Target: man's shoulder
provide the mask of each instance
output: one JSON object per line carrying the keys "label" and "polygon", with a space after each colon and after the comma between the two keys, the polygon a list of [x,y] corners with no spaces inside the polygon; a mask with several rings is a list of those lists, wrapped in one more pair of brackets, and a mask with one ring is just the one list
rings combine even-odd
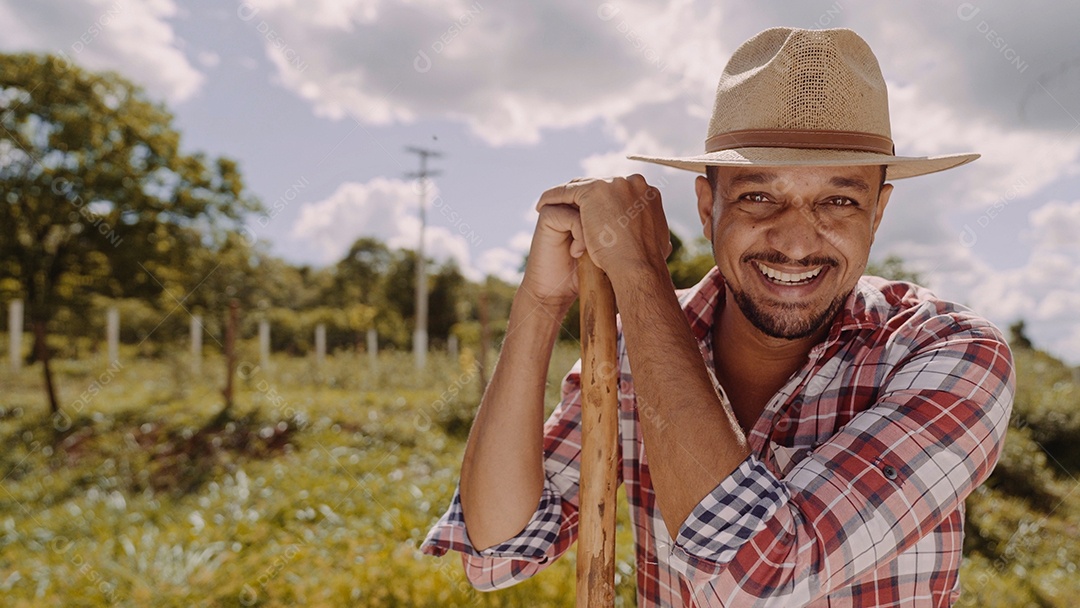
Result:
{"label": "man's shoulder", "polygon": [[982,337],[1005,343],[1004,336],[994,324],[965,305],[939,297],[929,289],[910,282],[890,280],[874,276],[863,276],[857,285],[848,309],[849,321],[875,332],[903,335],[913,340],[942,339],[959,334],[965,334],[972,337]]}

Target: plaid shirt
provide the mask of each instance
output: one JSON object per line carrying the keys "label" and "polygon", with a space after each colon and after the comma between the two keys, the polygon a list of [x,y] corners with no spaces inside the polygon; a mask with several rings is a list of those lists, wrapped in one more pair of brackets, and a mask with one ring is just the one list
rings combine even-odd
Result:
{"label": "plaid shirt", "polygon": [[[1014,383],[1011,354],[998,329],[963,307],[936,299],[930,292],[910,284],[865,276],[852,292],[824,342],[813,347],[806,362],[771,399],[748,436],[752,454],[695,507],[672,540],[658,510],[639,424],[633,381],[620,332],[620,482],[625,482],[635,540],[638,606],[946,606],[958,600],[965,497],[989,475],[998,458],[1011,411]],[[422,545],[423,552],[435,555],[460,550],[469,580],[482,591],[506,587],[535,574],[563,554],[577,537],[578,510],[580,391],[579,362],[564,379],[561,403],[545,424],[545,487],[534,517],[516,537],[479,553],[469,544],[458,494]],[[711,331],[716,306],[724,301],[724,282],[715,268],[696,286],[680,293],[680,301],[711,374],[713,367]]]}

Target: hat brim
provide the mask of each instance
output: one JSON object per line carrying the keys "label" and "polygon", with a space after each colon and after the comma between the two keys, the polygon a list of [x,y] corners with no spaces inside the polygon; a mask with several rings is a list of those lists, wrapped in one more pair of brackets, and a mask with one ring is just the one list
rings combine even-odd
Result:
{"label": "hat brim", "polygon": [[705,174],[706,166],[850,166],[887,165],[886,179],[899,179],[929,174],[954,168],[976,160],[981,155],[972,153],[943,155],[930,157],[899,157],[859,151],[759,147],[725,150],[689,157],[659,157],[640,155],[628,155],[628,159],[649,162]]}

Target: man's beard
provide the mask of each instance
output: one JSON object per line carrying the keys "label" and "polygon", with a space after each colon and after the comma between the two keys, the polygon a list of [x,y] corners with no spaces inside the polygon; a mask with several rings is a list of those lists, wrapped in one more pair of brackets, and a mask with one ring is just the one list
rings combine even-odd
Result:
{"label": "man's beard", "polygon": [[[770,311],[751,298],[728,283],[731,294],[745,317],[763,334],[772,338],[780,338],[786,340],[796,340],[810,337],[832,320],[848,298],[847,294],[838,295],[822,312],[814,314],[807,303],[799,303],[779,301],[775,302]],[[795,261],[777,252],[744,255],[740,261],[752,266],[758,261],[784,265],[797,265],[806,268],[821,266],[836,268],[840,266],[835,259],[826,257],[813,257]]]}
{"label": "man's beard", "polygon": [[767,310],[745,293],[728,285],[732,295],[743,314],[761,333],[772,338],[781,338],[785,340],[796,340],[812,336],[833,319],[843,306],[843,302],[847,301],[847,295],[838,296],[821,312],[808,316],[799,312],[807,311],[808,306],[784,302],[780,302],[770,308],[781,309],[777,312]]}
{"label": "man's beard", "polygon": [[836,298],[821,312],[808,317],[798,313],[810,308],[804,305],[779,302],[773,308],[780,308],[779,312],[771,312],[762,307],[743,292],[728,286],[743,315],[760,331],[770,337],[791,340],[806,338],[816,333],[834,318],[846,301],[847,295],[841,295]]}

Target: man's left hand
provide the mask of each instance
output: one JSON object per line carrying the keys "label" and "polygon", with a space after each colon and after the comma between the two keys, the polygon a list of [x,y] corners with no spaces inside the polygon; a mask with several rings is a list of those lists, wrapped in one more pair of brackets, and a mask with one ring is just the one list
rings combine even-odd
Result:
{"label": "man's left hand", "polygon": [[[545,205],[564,204],[576,207],[580,215],[586,249],[594,263],[615,282],[625,272],[663,265],[672,248],[668,226],[662,206],[660,190],[648,184],[643,176],[636,174],[630,176],[601,179],[577,179],[548,190],[542,194],[536,207],[537,211]],[[582,251],[575,249],[571,253],[579,258]]]}

